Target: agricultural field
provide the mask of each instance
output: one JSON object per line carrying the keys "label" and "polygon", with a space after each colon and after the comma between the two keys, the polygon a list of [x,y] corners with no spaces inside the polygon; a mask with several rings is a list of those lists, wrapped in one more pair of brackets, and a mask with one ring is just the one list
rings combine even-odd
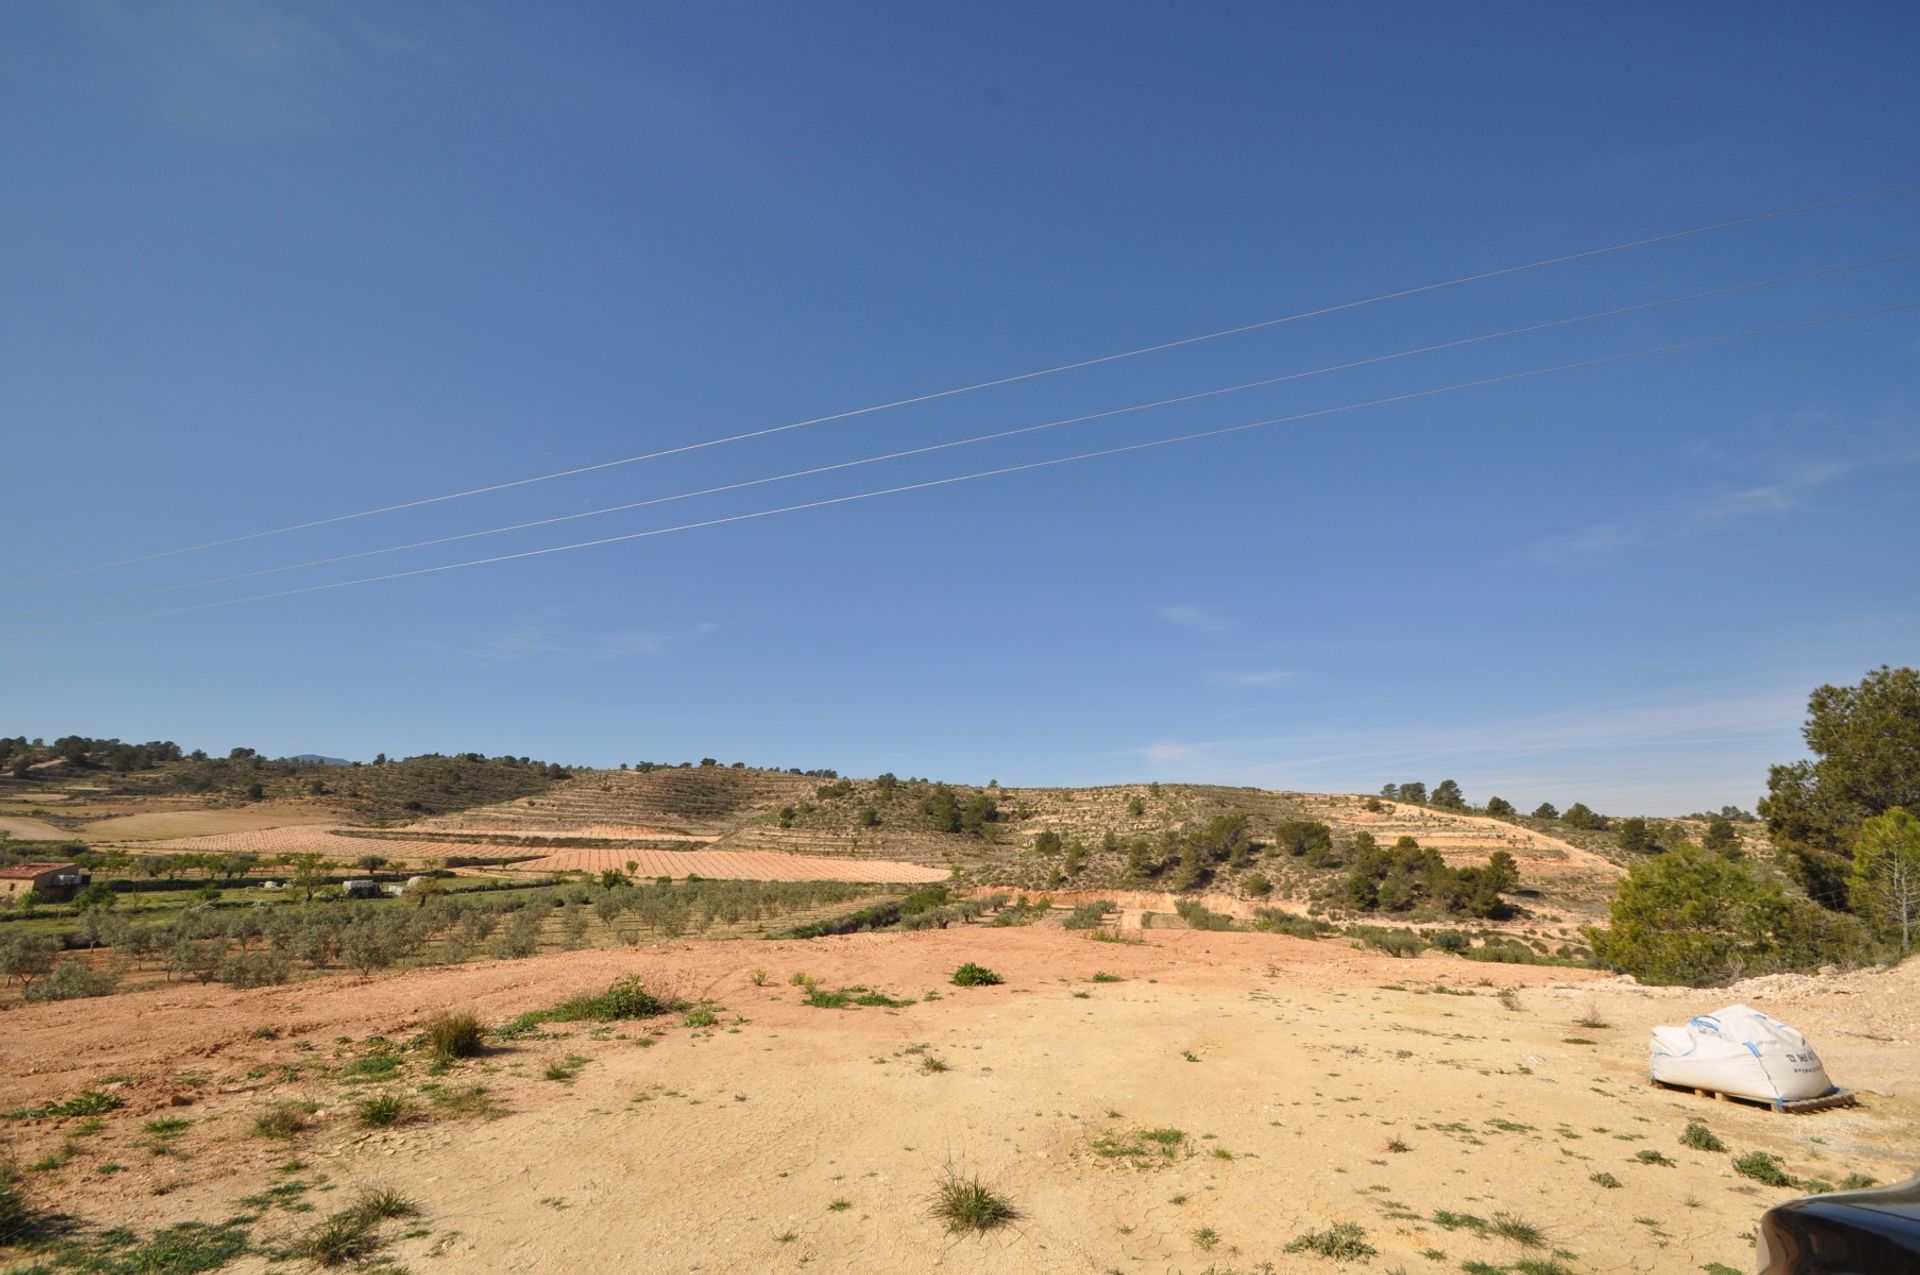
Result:
{"label": "agricultural field", "polygon": [[[359,1260],[448,1273],[530,1269],[1006,1271],[1548,1271],[1749,1269],[1754,1218],[1803,1189],[1906,1174],[1920,1119],[1910,1086],[1920,968],[1762,980],[1710,993],[1644,988],[1591,970],[1480,967],[1436,955],[1398,961],[1335,939],[1152,929],[1123,944],[1048,925],[1001,927],[983,921],[918,933],[706,944],[674,942],[254,989],[179,983],[123,996],[110,1016],[83,1001],[11,1009],[0,1099],[28,1200],[73,1219],[33,1257],[56,1271],[172,1250],[223,1254],[237,1272],[351,1239]],[[1812,1035],[1835,1078],[1864,1094],[1861,1107],[1795,1118],[1646,1087],[1646,1031],[1739,997],[1799,1024]]]}

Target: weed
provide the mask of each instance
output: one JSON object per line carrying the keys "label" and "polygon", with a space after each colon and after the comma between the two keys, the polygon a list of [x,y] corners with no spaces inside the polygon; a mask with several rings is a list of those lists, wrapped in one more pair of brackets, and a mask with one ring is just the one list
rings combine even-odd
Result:
{"label": "weed", "polygon": [[1490,1227],[1486,1220],[1475,1215],[1463,1213],[1457,1213],[1444,1209],[1434,1211],[1433,1221],[1448,1231],[1464,1229],[1483,1236],[1489,1233]]}
{"label": "weed", "polygon": [[431,1086],[424,1091],[436,1110],[450,1118],[472,1118],[493,1119],[506,1113],[506,1105],[485,1086],[477,1085],[454,1087]]}
{"label": "weed", "polygon": [[362,1190],[349,1210],[353,1216],[372,1221],[418,1216],[420,1210],[416,1202],[393,1188],[385,1187],[370,1187]]}
{"label": "weed", "polygon": [[253,1133],[257,1136],[276,1139],[291,1139],[309,1127],[316,1104],[304,1101],[284,1101],[273,1104],[258,1114],[253,1125]]}
{"label": "weed", "polygon": [[1640,1163],[1668,1167],[1673,1167],[1677,1162],[1659,1151],[1652,1149],[1644,1149],[1636,1153],[1635,1159]]}
{"label": "weed", "polygon": [[956,986],[979,986],[996,985],[1003,982],[1001,976],[991,970],[970,961],[959,967],[952,976],[950,981]]}
{"label": "weed", "polygon": [[385,1128],[408,1123],[420,1117],[420,1113],[413,1103],[400,1094],[388,1093],[365,1099],[356,1104],[356,1118],[362,1126],[370,1128]]}
{"label": "weed", "polygon": [[1795,1181],[1784,1170],[1781,1157],[1770,1153],[1755,1151],[1735,1158],[1731,1164],[1736,1173],[1767,1185],[1779,1187],[1792,1187]]}
{"label": "weed", "polygon": [[1218,1232],[1209,1227],[1201,1227],[1192,1232],[1192,1239],[1195,1245],[1203,1251],[1210,1251],[1219,1243],[1220,1237]]}
{"label": "weed", "polygon": [[1181,1055],[1184,1060],[1194,1064],[1200,1061],[1199,1056],[1190,1050],[1182,1050]]}
{"label": "weed", "polygon": [[931,1205],[932,1216],[945,1223],[947,1231],[953,1234],[984,1233],[1017,1219],[1019,1214],[1010,1201],[985,1186],[978,1177],[964,1177],[950,1166],[946,1174],[936,1186]]}
{"label": "weed", "polygon": [[683,1019],[683,1025],[689,1028],[709,1028],[717,1026],[718,1018],[713,1008],[703,1005],[688,1012]]}
{"label": "weed", "polygon": [[927,1074],[936,1074],[951,1070],[950,1064],[936,1055],[929,1053],[922,1057],[920,1064],[920,1070]]}
{"label": "weed", "polygon": [[1089,980],[1094,983],[1117,983],[1125,981],[1121,976],[1102,971],[1096,971]]}
{"label": "weed", "polygon": [[1176,1159],[1187,1145],[1187,1134],[1182,1130],[1170,1127],[1159,1127],[1120,1133],[1110,1133],[1099,1136],[1090,1146],[1094,1154],[1107,1159],[1126,1159],[1136,1167],[1148,1167]]}
{"label": "weed", "polygon": [[1405,1153],[1410,1151],[1411,1147],[1402,1139],[1395,1137],[1388,1142],[1385,1149],[1392,1153]]}
{"label": "weed", "polygon": [[1725,1152],[1728,1148],[1705,1124],[1696,1119],[1688,1123],[1679,1138],[1680,1144],[1691,1149],[1707,1152]]}
{"label": "weed", "polygon": [[1541,1229],[1510,1212],[1500,1211],[1493,1215],[1491,1229],[1496,1235],[1527,1248],[1546,1248],[1546,1238]]}
{"label": "weed", "polygon": [[56,1117],[87,1116],[99,1115],[120,1108],[125,1102],[116,1095],[90,1090],[71,1099],[43,1104],[39,1107],[18,1109],[4,1113],[0,1118],[30,1121]]}
{"label": "weed", "polygon": [[317,1267],[335,1267],[363,1261],[378,1251],[381,1243],[374,1220],[357,1216],[351,1210],[329,1216],[297,1239],[286,1251],[286,1256],[307,1260]]}
{"label": "weed", "polygon": [[836,1198],[829,1203],[828,1207],[829,1211],[838,1212],[843,1212],[849,1210],[852,1206],[851,1201],[843,1198]]}
{"label": "weed", "polygon": [[1115,944],[1130,945],[1146,945],[1148,940],[1124,934],[1117,929],[1098,929],[1086,931],[1086,937],[1092,941]]}
{"label": "weed", "polygon": [[1521,1008],[1517,989],[1513,987],[1504,987],[1498,991],[1497,996],[1501,1004],[1510,1011],[1517,1011]]}
{"label": "weed", "polygon": [[483,1051],[486,1029],[476,1015],[469,1011],[442,1011],[429,1020],[422,1033],[420,1043],[437,1062],[449,1063],[457,1059],[476,1056]]}
{"label": "weed", "polygon": [[1863,1190],[1873,1187],[1878,1183],[1876,1178],[1856,1172],[1848,1175],[1839,1184],[1837,1189],[1843,1191]]}
{"label": "weed", "polygon": [[1600,1030],[1609,1028],[1613,1025],[1602,1016],[1595,1006],[1589,1004],[1581,1015],[1574,1020],[1574,1025],[1583,1029]]}
{"label": "weed", "polygon": [[1609,1172],[1601,1171],[1590,1175],[1589,1180],[1602,1188],[1611,1189],[1621,1188],[1622,1184],[1618,1178]]}
{"label": "weed", "polygon": [[754,986],[759,987],[763,987],[767,985],[770,977],[768,971],[763,968],[756,968],[751,975],[751,980]]}
{"label": "weed", "polygon": [[578,1055],[571,1055],[564,1059],[548,1059],[543,1070],[543,1076],[546,1080],[566,1083],[571,1083],[588,1060]]}
{"label": "weed", "polygon": [[1522,1259],[1512,1267],[1516,1275],[1573,1275],[1572,1269],[1556,1257]]}
{"label": "weed", "polygon": [[1376,1249],[1365,1241],[1365,1230],[1357,1224],[1344,1222],[1319,1232],[1309,1231],[1297,1236],[1284,1247],[1286,1252],[1306,1252],[1340,1261],[1369,1259],[1378,1253]]}

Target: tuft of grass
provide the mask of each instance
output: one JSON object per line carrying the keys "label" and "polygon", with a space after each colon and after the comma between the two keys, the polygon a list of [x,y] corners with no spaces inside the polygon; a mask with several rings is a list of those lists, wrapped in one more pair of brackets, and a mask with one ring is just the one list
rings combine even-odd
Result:
{"label": "tuft of grass", "polygon": [[418,1204],[409,1197],[393,1188],[381,1186],[362,1189],[349,1211],[352,1215],[370,1221],[375,1221],[418,1216],[420,1212]]}
{"label": "tuft of grass", "polygon": [[922,1056],[920,1063],[920,1069],[923,1073],[930,1074],[942,1073],[950,1070],[952,1066],[943,1059],[935,1055],[929,1053]]}
{"label": "tuft of grass", "polygon": [[754,986],[759,987],[763,987],[767,985],[770,977],[769,972],[763,968],[756,968],[751,975],[751,980]]}
{"label": "tuft of grass", "polygon": [[1611,1189],[1618,1189],[1623,1185],[1618,1178],[1609,1172],[1601,1171],[1590,1175],[1589,1180],[1602,1188]]}
{"label": "tuft of grass", "polygon": [[1837,1190],[1845,1191],[1864,1190],[1877,1185],[1877,1179],[1871,1176],[1856,1172],[1848,1175],[1838,1184]]}
{"label": "tuft of grass", "polygon": [[1511,987],[1500,988],[1497,994],[1498,999],[1505,1008],[1511,1011],[1518,1011],[1521,1007],[1517,988]]}
{"label": "tuft of grass", "polygon": [[1219,1242],[1221,1237],[1217,1231],[1210,1227],[1201,1227],[1193,1231],[1191,1237],[1195,1245],[1203,1251],[1211,1251]]}
{"label": "tuft of grass", "polygon": [[1574,1025],[1581,1028],[1596,1030],[1606,1029],[1612,1026],[1611,1022],[1604,1018],[1593,1004],[1589,1004],[1581,1015],[1574,1020]]}
{"label": "tuft of grass", "polygon": [[1731,1164],[1736,1173],[1767,1185],[1779,1187],[1793,1187],[1794,1179],[1784,1171],[1783,1162],[1779,1156],[1770,1153],[1755,1151],[1735,1158]]}
{"label": "tuft of grass", "polygon": [[479,1055],[483,1051],[486,1029],[477,1016],[469,1011],[442,1011],[429,1020],[422,1032],[420,1042],[436,1061],[443,1063]]}
{"label": "tuft of grass", "polygon": [[356,1120],[365,1128],[384,1128],[409,1123],[420,1118],[421,1114],[418,1108],[402,1094],[388,1093],[362,1100],[356,1104]]}
{"label": "tuft of grass", "polygon": [[1096,971],[1089,980],[1094,983],[1117,983],[1126,981],[1120,976],[1103,971]]}
{"label": "tuft of grass", "polygon": [[1377,1254],[1377,1248],[1366,1242],[1364,1229],[1356,1223],[1344,1222],[1333,1225],[1324,1231],[1310,1231],[1298,1235],[1285,1246],[1285,1252],[1305,1252],[1339,1261],[1357,1260],[1366,1261]]}
{"label": "tuft of grass", "polygon": [[296,1239],[286,1250],[287,1256],[306,1260],[316,1267],[336,1267],[363,1262],[377,1253],[381,1245],[376,1222],[357,1216],[351,1210],[331,1215]]}
{"label": "tuft of grass", "polygon": [[525,1012],[498,1033],[508,1037],[527,1034],[546,1022],[606,1022],[648,1019],[672,1012],[685,1012],[694,1008],[685,999],[648,990],[641,975],[630,975],[613,983],[605,992],[577,997],[547,1009]]}
{"label": "tuft of grass", "polygon": [[951,977],[951,983],[958,986],[983,986],[1000,984],[1004,981],[997,973],[976,963],[969,961],[958,968]]}
{"label": "tuft of grass", "polygon": [[1018,1219],[1019,1214],[1010,1201],[985,1186],[977,1176],[967,1177],[950,1167],[936,1186],[931,1205],[931,1215],[944,1223],[949,1234],[983,1234]]}
{"label": "tuft of grass", "polygon": [[283,1101],[271,1105],[257,1115],[253,1127],[255,1136],[284,1140],[293,1138],[310,1126],[312,1113],[317,1109],[314,1103],[302,1101]]}
{"label": "tuft of grass", "polygon": [[1511,1212],[1501,1211],[1494,1213],[1491,1223],[1492,1233],[1527,1248],[1543,1248],[1547,1246],[1545,1234],[1541,1229]]}
{"label": "tuft of grass", "polygon": [[1516,1275],[1574,1275],[1574,1271],[1557,1257],[1521,1259],[1512,1267]]}
{"label": "tuft of grass", "polygon": [[493,1119],[506,1113],[506,1105],[485,1086],[476,1084],[456,1087],[436,1086],[425,1090],[435,1110],[450,1118],[472,1118]]}
{"label": "tuft of grass", "polygon": [[683,1020],[683,1025],[689,1028],[710,1028],[718,1025],[718,1017],[714,1008],[706,1005],[702,1005],[687,1012]]}
{"label": "tuft of grass", "polygon": [[836,1212],[843,1212],[849,1210],[852,1206],[851,1201],[843,1198],[836,1198],[829,1203],[828,1207],[829,1211]]}
{"label": "tuft of grass", "polygon": [[1726,1152],[1728,1147],[1702,1122],[1697,1120],[1691,1120],[1678,1138],[1682,1146],[1705,1152]]}
{"label": "tuft of grass", "polygon": [[1393,1153],[1405,1153],[1411,1150],[1410,1145],[1398,1137],[1393,1137],[1386,1145],[1386,1151]]}
{"label": "tuft of grass", "polygon": [[564,1059],[553,1058],[546,1061],[543,1071],[543,1076],[546,1080],[566,1083],[571,1083],[588,1060],[578,1055],[570,1055]]}
{"label": "tuft of grass", "polygon": [[1657,1150],[1649,1148],[1637,1152],[1635,1158],[1639,1163],[1669,1167],[1673,1167],[1677,1162]]}

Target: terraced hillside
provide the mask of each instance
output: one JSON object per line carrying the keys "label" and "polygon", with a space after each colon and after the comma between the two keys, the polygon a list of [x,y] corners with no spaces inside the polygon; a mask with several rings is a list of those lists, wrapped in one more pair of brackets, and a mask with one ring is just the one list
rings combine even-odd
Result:
{"label": "terraced hillside", "polygon": [[891,778],[822,780],[775,772],[708,767],[640,772],[583,772],[536,795],[415,823],[388,835],[642,849],[720,850],[884,859],[959,871],[973,885],[1076,892],[1150,889],[1128,859],[1135,845],[1165,845],[1211,820],[1241,818],[1257,847],[1245,860],[1209,870],[1205,888],[1227,896],[1306,907],[1324,903],[1340,877],[1339,864],[1312,864],[1270,848],[1280,830],[1299,820],[1320,820],[1331,830],[1338,858],[1345,858],[1361,832],[1388,846],[1404,835],[1438,851],[1452,867],[1483,865],[1496,850],[1511,854],[1520,868],[1524,904],[1537,916],[1566,930],[1597,917],[1622,869],[1607,856],[1521,822],[1347,795],[1307,794],[1199,785],[1124,785],[1094,788],[984,788]]}

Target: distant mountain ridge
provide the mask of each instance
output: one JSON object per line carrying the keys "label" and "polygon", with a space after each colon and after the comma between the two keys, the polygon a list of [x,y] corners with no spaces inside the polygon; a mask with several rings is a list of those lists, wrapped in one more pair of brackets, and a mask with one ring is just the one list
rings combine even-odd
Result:
{"label": "distant mountain ridge", "polygon": [[352,763],[347,759],[310,753],[304,753],[280,759],[300,764],[317,765],[346,766]]}

